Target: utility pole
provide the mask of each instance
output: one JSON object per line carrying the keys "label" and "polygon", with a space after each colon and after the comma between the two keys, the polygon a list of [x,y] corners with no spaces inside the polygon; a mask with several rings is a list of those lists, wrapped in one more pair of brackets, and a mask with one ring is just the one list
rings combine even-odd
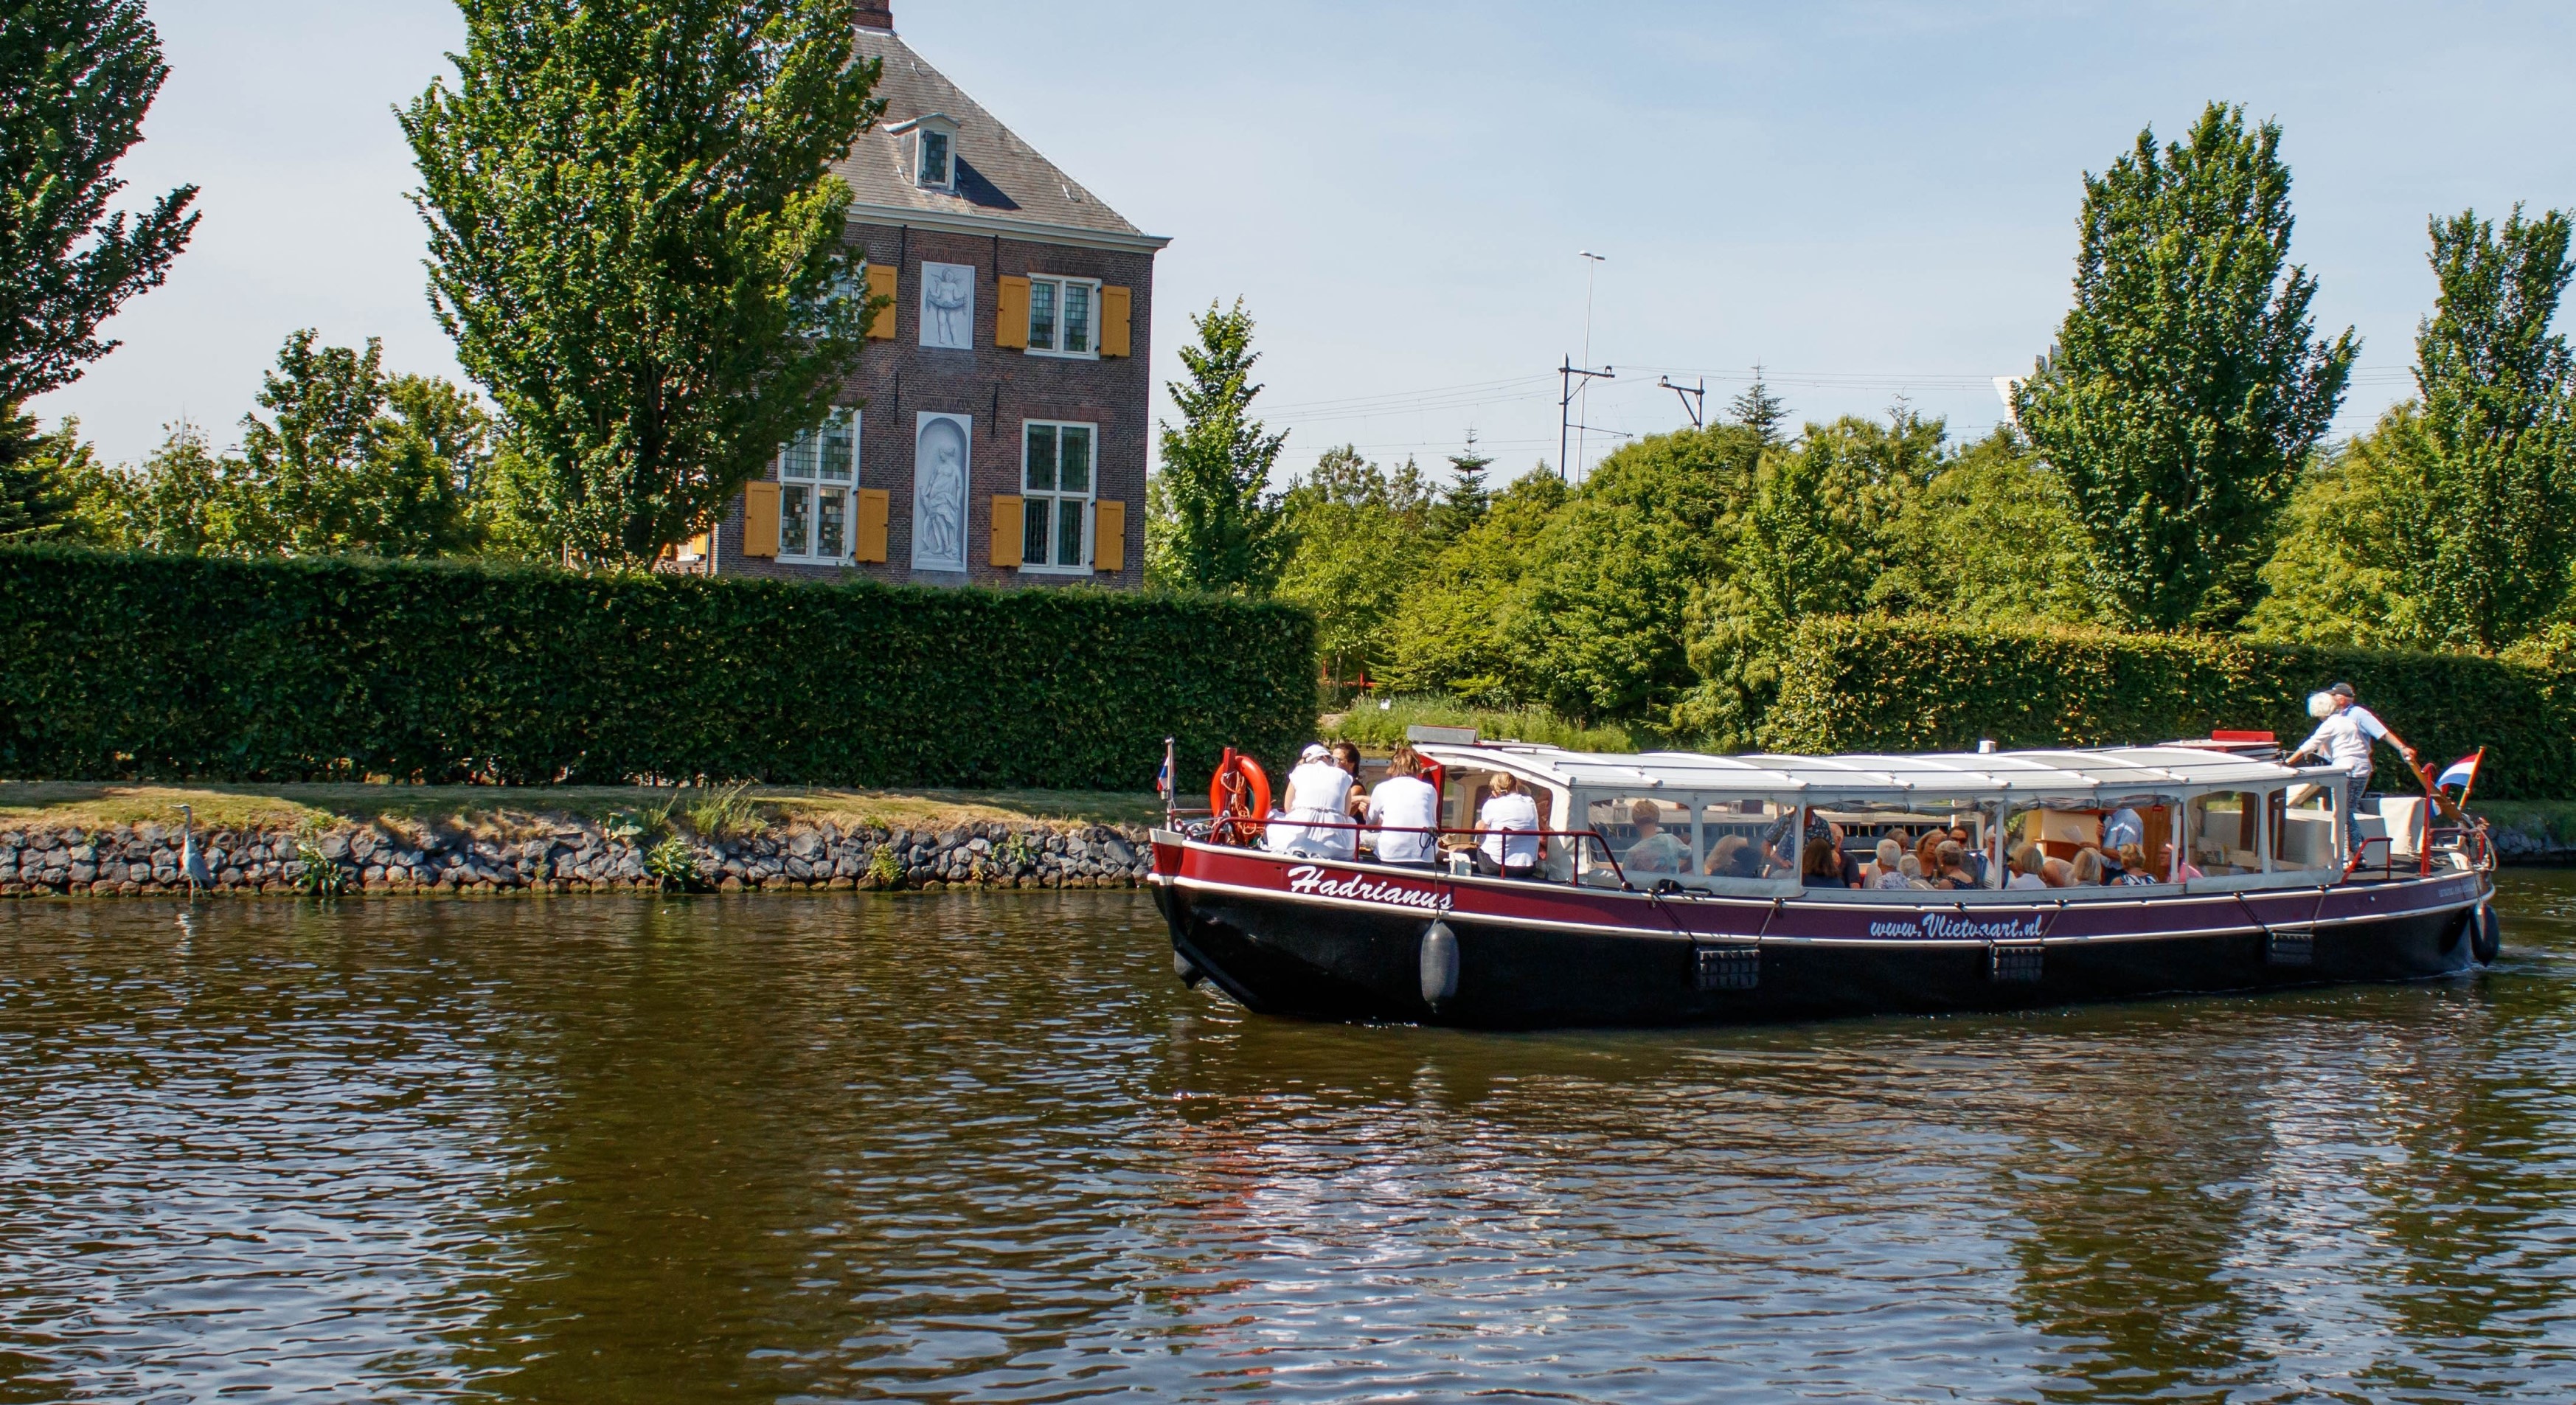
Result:
{"label": "utility pole", "polygon": [[1695,387],[1684,387],[1674,384],[1666,377],[1659,378],[1659,386],[1674,391],[1681,399],[1695,429],[1704,428],[1704,403],[1706,391],[1704,376]]}
{"label": "utility pole", "polygon": [[1570,408],[1578,393],[1577,378],[1582,378],[1581,385],[1587,388],[1591,379],[1615,379],[1615,368],[1605,366],[1597,370],[1573,366],[1570,356],[1561,363],[1560,432],[1560,454],[1559,463],[1561,480],[1571,483],[1567,458],[1567,448],[1571,429],[1588,427],[1574,424]]}
{"label": "utility pole", "polygon": [[[1598,268],[1607,258],[1587,250],[1579,251],[1578,256],[1586,261],[1587,283],[1585,334],[1583,347],[1585,368],[1590,366],[1590,342],[1593,319],[1595,280]],[[1561,477],[1570,483],[1570,466],[1564,463],[1564,447],[1561,442]],[[1583,441],[1578,439],[1575,446],[1577,456],[1581,456],[1584,448]],[[1583,395],[1587,413],[1583,418],[1588,419],[1588,393]],[[1589,379],[1588,373],[1581,390],[1588,392]],[[1585,427],[1578,421],[1576,428],[1580,433]]]}

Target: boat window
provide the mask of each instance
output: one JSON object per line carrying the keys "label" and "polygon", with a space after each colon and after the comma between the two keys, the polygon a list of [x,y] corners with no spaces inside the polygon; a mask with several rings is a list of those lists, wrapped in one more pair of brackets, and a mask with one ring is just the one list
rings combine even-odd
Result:
{"label": "boat window", "polygon": [[2251,792],[2217,792],[2192,797],[2186,809],[2189,862],[2210,878],[2262,872],[2259,823],[2259,800]]}
{"label": "boat window", "polygon": [[[1476,840],[1466,832],[1474,829],[1485,801],[1492,797],[1495,772],[1452,765],[1445,769],[1438,823],[1442,829],[1461,832],[1442,836],[1443,849],[1474,848]],[[1558,829],[1556,796],[1548,785],[1515,774],[1515,778],[1533,799],[1539,815],[1539,830]],[[1562,859],[1568,847],[1563,840],[1542,838],[1538,843],[1540,866],[1562,881],[1567,877]]]}
{"label": "boat window", "polygon": [[[2039,800],[2015,805],[2006,821],[2005,848],[2008,868],[2015,854],[2042,861],[2042,873],[2081,886],[2101,882],[2176,882],[2173,844],[2182,807],[2176,797],[2156,793]],[[2061,861],[2063,870],[2045,869],[2045,860]],[[2099,856],[2089,861],[2083,857],[2089,849]]]}
{"label": "boat window", "polygon": [[[1995,802],[1989,797],[1908,797],[1902,800],[1837,802],[1819,807],[1820,815],[1843,834],[1843,849],[1859,864],[1864,887],[1876,889],[1883,883],[1878,851],[1883,840],[1897,844],[1898,860],[1892,871],[1910,887],[1917,881],[1927,886],[1945,882],[1938,871],[1939,846],[1946,841],[1962,845],[1963,870],[1981,887],[2000,887],[2003,871],[1995,859]],[[1933,863],[1923,863],[1928,841]],[[1916,860],[1910,871],[1902,860],[1909,856]]]}
{"label": "boat window", "polygon": [[2276,871],[2302,871],[2339,867],[2336,838],[2338,818],[2333,809],[2335,787],[2304,784],[2267,793],[2271,811],[2272,869]]}
{"label": "boat window", "polygon": [[1749,880],[1794,878],[1796,871],[1797,826],[1792,822],[1796,807],[1765,799],[1710,801],[1699,810],[1699,836],[1695,847],[1696,873],[1713,880]]}
{"label": "boat window", "polygon": [[[1668,796],[1640,795],[1590,795],[1584,807],[1584,825],[1598,832],[1632,885],[1646,888],[1654,878],[1683,878],[1697,874],[1691,806]],[[1589,881],[1617,882],[1611,866],[1605,861],[1598,846],[1588,845],[1581,860]]]}

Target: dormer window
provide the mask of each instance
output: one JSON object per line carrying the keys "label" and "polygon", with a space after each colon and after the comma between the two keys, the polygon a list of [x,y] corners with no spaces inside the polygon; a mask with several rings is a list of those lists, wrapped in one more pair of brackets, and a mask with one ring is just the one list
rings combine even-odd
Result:
{"label": "dormer window", "polygon": [[958,128],[957,123],[943,114],[932,113],[899,124],[887,129],[902,140],[902,150],[914,182],[923,189],[954,193],[956,166],[955,140]]}

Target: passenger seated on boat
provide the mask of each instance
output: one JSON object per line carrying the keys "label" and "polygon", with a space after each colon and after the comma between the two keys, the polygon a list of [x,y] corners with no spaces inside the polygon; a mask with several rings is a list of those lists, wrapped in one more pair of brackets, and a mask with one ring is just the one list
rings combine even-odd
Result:
{"label": "passenger seated on boat", "polygon": [[2102,855],[2098,849],[2088,846],[2079,850],[2072,866],[2072,874],[2069,886],[2102,886],[2105,880],[2105,868]]}
{"label": "passenger seated on boat", "polygon": [[1624,869],[1650,873],[1687,873],[1690,866],[1689,845],[1661,829],[1661,810],[1651,801],[1639,800],[1631,807],[1630,820],[1637,838],[1621,858]]}
{"label": "passenger seated on boat", "polygon": [[2122,871],[2116,882],[2129,886],[2153,885],[2163,880],[2149,868],[2143,848],[2139,842],[2121,844],[2118,853]]}
{"label": "passenger seated on boat", "polygon": [[2005,887],[2012,889],[2035,889],[2049,886],[2040,871],[2046,861],[2043,853],[2036,844],[2027,841],[2013,848],[2010,855],[2011,877]]}
{"label": "passenger seated on boat", "polygon": [[1334,763],[1352,777],[1352,790],[1345,806],[1347,817],[1353,820],[1365,820],[1368,794],[1361,788],[1361,753],[1356,745],[1347,741],[1333,743],[1331,750]]}
{"label": "passenger seated on boat", "polygon": [[2049,856],[2042,863],[2040,871],[2044,884],[2052,888],[2066,888],[2074,885],[2073,866],[2069,860]]}
{"label": "passenger seated on boat", "polygon": [[1760,854],[1749,838],[1739,834],[1727,834],[1718,839],[1712,849],[1704,871],[1711,876],[1730,878],[1759,878],[1761,866]]}
{"label": "passenger seated on boat", "polygon": [[1905,853],[1899,861],[1899,875],[1903,881],[1902,886],[1907,889],[1916,890],[1927,889],[1930,885],[1925,876],[1920,860],[1913,853]]}
{"label": "passenger seated on boat", "polygon": [[1374,846],[1380,863],[1429,866],[1435,862],[1439,796],[1434,788],[1420,777],[1421,761],[1409,745],[1398,746],[1390,760],[1389,776],[1368,795],[1363,818],[1375,828]]}
{"label": "passenger seated on boat", "polygon": [[1906,856],[1902,846],[1895,838],[1882,838],[1877,844],[1873,878],[1869,886],[1876,890],[1902,890],[1911,886],[1901,867]]}
{"label": "passenger seated on boat", "polygon": [[1964,856],[1964,867],[1973,880],[1966,886],[1985,887],[1987,878],[1987,860],[1983,850],[1972,843],[1969,831],[1964,826],[1954,825],[1947,830],[1947,838],[1961,846]]}
{"label": "passenger seated on boat", "polygon": [[1947,841],[1945,832],[1937,827],[1927,830],[1917,843],[1914,854],[1924,887],[1942,887],[1938,880],[1942,873],[1939,855],[1940,845]]}
{"label": "passenger seated on boat", "polygon": [[1867,885],[1861,863],[1846,847],[1846,835],[1839,822],[1827,822],[1828,840],[1836,857],[1839,870],[1846,887],[1857,889]]}
{"label": "passenger seated on boat", "polygon": [[1827,845],[1811,845],[1805,849],[1802,864],[1801,885],[1806,888],[1823,889],[1841,889],[1846,888],[1838,849]]}
{"label": "passenger seated on boat", "polygon": [[1494,775],[1490,795],[1479,810],[1477,828],[1485,832],[1476,851],[1478,872],[1527,878],[1537,867],[1539,817],[1536,803],[1516,777],[1505,771]]}
{"label": "passenger seated on boat", "polygon": [[[2173,870],[2173,877],[2179,881],[2187,881],[2204,878],[2206,873],[2185,859],[2177,870]],[[2175,856],[2174,845],[2169,842],[2161,846],[2163,865],[2170,867],[2174,862]]]}
{"label": "passenger seated on boat", "polygon": [[1266,827],[1265,846],[1274,852],[1312,858],[1349,859],[1356,853],[1356,830],[1347,827],[1347,802],[1354,782],[1351,775],[1333,762],[1329,751],[1320,743],[1305,747],[1299,765],[1290,772],[1279,818]]}

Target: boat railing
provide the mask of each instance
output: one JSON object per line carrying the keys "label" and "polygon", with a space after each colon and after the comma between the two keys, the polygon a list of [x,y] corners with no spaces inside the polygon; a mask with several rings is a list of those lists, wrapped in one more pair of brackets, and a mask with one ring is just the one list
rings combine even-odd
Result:
{"label": "boat railing", "polygon": [[[1479,848],[1485,838],[1589,841],[1600,846],[1601,855],[1623,890],[1637,891],[1629,882],[1609,840],[1597,827],[1578,830],[1542,829],[1503,829],[1397,826],[1354,821],[1334,822],[1304,820],[1275,815],[1261,818],[1232,817],[1203,824],[1183,824],[1180,831],[1189,836],[1235,847],[1256,847],[1270,825],[1278,825],[1304,832],[1321,831],[1428,836],[1437,846],[1442,838],[1463,838],[1470,842],[1447,851],[1462,852]],[[1506,871],[1502,876],[1531,881],[1558,881],[1536,873],[1521,875]],[[1205,815],[1212,813],[1203,809],[1195,813]],[[1175,817],[1189,812],[1173,811]]]}

